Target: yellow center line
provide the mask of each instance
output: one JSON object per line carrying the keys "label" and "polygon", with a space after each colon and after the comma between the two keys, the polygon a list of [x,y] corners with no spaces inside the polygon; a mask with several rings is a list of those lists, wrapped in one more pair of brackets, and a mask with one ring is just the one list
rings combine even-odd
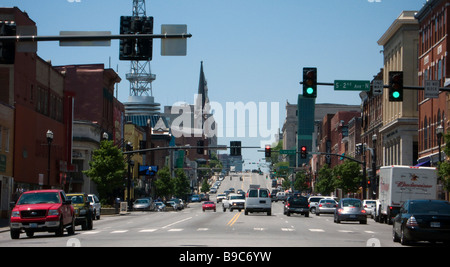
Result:
{"label": "yellow center line", "polygon": [[228,225],[231,227],[237,220],[240,216],[242,212],[241,210],[240,212],[239,212],[235,215],[234,216],[227,224]]}

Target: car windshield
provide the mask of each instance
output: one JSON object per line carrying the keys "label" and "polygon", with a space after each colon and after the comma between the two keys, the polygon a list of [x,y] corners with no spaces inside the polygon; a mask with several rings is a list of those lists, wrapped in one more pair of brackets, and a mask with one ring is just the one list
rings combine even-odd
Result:
{"label": "car windshield", "polygon": [[325,199],[327,200],[321,200],[320,203],[323,204],[335,204],[335,201],[330,199]]}
{"label": "car windshield", "polygon": [[68,199],[72,201],[72,204],[81,204],[85,203],[83,201],[83,197],[79,195],[75,195],[77,196],[67,196],[67,200]]}
{"label": "car windshield", "polygon": [[214,204],[214,202],[204,202],[204,204],[209,205]]}
{"label": "car windshield", "polygon": [[308,199],[304,197],[291,197],[290,199],[289,197],[289,202],[293,204],[306,204],[308,203]]}
{"label": "car windshield", "polygon": [[237,195],[235,196],[231,196],[230,199],[245,199],[245,197],[241,195]]}
{"label": "car windshield", "polygon": [[410,213],[417,214],[439,214],[444,215],[442,214],[450,215],[450,204],[449,202],[441,201],[434,201],[414,202],[414,200],[411,204]]}
{"label": "car windshield", "polygon": [[55,192],[47,192],[45,193],[35,193],[23,194],[19,200],[17,204],[17,205],[34,204],[39,204],[56,203],[60,203],[60,201],[59,194]]}
{"label": "car windshield", "polygon": [[348,200],[343,200],[342,205],[344,207],[361,207],[361,201],[357,199],[350,199]]}
{"label": "car windshield", "polygon": [[145,204],[149,203],[149,200],[145,199],[139,199],[135,201],[135,204]]}

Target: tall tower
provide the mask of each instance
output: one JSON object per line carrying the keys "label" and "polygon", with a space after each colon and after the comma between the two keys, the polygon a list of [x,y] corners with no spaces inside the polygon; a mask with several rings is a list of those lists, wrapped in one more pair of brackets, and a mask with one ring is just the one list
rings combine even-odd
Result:
{"label": "tall tower", "polygon": [[[126,74],[126,78],[130,83],[130,92],[128,101],[125,105],[125,111],[126,115],[143,115],[158,114],[160,111],[160,104],[154,102],[152,87],[152,82],[156,79],[156,75],[151,73],[151,68],[150,61],[131,61],[130,73]],[[145,0],[133,0],[132,15],[134,17],[146,17],[146,7]]]}

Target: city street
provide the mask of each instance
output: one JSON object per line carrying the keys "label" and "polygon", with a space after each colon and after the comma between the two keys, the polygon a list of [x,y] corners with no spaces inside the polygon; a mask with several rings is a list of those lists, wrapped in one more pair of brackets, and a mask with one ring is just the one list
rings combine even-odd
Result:
{"label": "city street", "polygon": [[[36,233],[35,238],[28,238],[23,234],[19,240],[11,240],[8,232],[0,233],[0,247],[18,246],[22,247],[49,246],[60,247],[78,245],[89,247],[121,246],[126,247],[142,246],[155,247],[290,247],[362,247],[374,244],[384,247],[401,246],[392,241],[392,226],[377,223],[369,218],[367,226],[352,222],[334,223],[332,215],[325,214],[318,216],[311,214],[309,218],[298,215],[287,216],[283,214],[283,202],[273,202],[272,211],[272,216],[268,216],[264,213],[254,213],[246,216],[243,211],[223,212],[220,202],[216,212],[210,211],[202,212],[201,203],[190,203],[188,208],[177,212],[132,212],[127,215],[119,216],[103,216],[100,221],[94,221],[94,228],[90,231],[82,231],[79,226],[74,236],[65,235],[59,239],[51,233]],[[245,174],[242,183],[236,175],[232,180],[227,176],[220,187],[219,193],[231,187],[247,191],[250,184],[259,184],[268,188],[269,179],[264,175],[252,174]],[[211,195],[211,200],[215,200],[215,195]]]}

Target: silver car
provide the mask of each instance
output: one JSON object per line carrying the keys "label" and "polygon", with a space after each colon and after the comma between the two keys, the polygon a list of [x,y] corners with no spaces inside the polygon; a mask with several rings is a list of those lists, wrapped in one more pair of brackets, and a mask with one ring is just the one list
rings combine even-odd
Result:
{"label": "silver car", "polygon": [[338,203],[335,200],[331,199],[321,199],[316,209],[316,215],[319,216],[323,213],[327,213],[334,214],[336,208]]}
{"label": "silver car", "polygon": [[97,220],[100,220],[101,214],[101,205],[100,201],[96,195],[94,194],[89,194],[88,197],[90,203],[93,209],[93,218]]}

